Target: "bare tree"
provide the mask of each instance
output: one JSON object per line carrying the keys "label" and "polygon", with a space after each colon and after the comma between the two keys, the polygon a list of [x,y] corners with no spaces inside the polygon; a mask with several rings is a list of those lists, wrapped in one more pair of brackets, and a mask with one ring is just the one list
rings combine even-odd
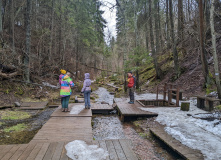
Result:
{"label": "bare tree", "polygon": [[209,74],[208,65],[205,54],[204,36],[204,22],[203,9],[203,5],[202,0],[199,0],[199,6],[200,22],[200,50],[201,56],[202,68],[204,76],[205,82],[205,84],[208,84],[209,82]]}
{"label": "bare tree", "polygon": [[178,58],[178,54],[176,46],[177,48],[177,41],[175,37],[174,28],[173,13],[173,7],[172,0],[169,0],[169,7],[170,21],[171,33],[170,31],[171,35],[171,39],[173,44],[173,52],[174,64],[174,68],[176,73],[177,79],[179,76],[180,72]]}
{"label": "bare tree", "polygon": [[159,70],[158,68],[157,57],[155,49],[154,40],[153,28],[152,23],[152,19],[153,15],[152,10],[152,0],[149,0],[149,9],[148,7],[149,11],[149,17],[150,15],[149,19],[149,23],[150,33],[149,31],[150,35],[150,40],[152,53],[154,61],[154,65],[156,72],[156,77],[159,78],[160,76]]}
{"label": "bare tree", "polygon": [[210,15],[210,25],[211,29],[212,41],[212,49],[213,55],[214,65],[215,75],[217,90],[219,99],[221,99],[221,89],[220,80],[219,73],[218,58],[216,48],[216,38],[214,26],[214,6],[215,0],[212,0],[211,4]]}
{"label": "bare tree", "polygon": [[30,57],[31,41],[31,21],[30,23],[31,17],[31,12],[32,0],[27,0],[26,17],[25,16],[26,20],[25,18],[26,24],[26,47],[24,59],[24,64],[25,68],[24,73],[24,80],[28,82],[30,82]]}

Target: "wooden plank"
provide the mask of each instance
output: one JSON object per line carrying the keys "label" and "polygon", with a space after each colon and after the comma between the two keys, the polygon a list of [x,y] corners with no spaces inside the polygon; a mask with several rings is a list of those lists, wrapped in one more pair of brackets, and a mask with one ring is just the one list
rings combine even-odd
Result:
{"label": "wooden plank", "polygon": [[[99,143],[99,147],[105,149],[103,150],[108,151],[105,141],[98,141]],[[109,158],[110,154],[106,159],[106,160],[110,160],[110,156]]]}
{"label": "wooden plank", "polygon": [[58,143],[55,150],[54,154],[52,158],[52,160],[60,160],[61,156],[64,146],[64,142],[58,142]]}
{"label": "wooden plank", "polygon": [[5,154],[1,159],[2,160],[6,160],[10,159],[13,155],[19,148],[21,146],[17,145],[13,145],[13,147],[7,152]]}
{"label": "wooden plank", "polygon": [[62,151],[60,160],[68,160],[69,159],[67,155],[66,154],[66,150],[64,146]]}
{"label": "wooden plank", "polygon": [[130,160],[138,160],[138,159],[133,151],[130,147],[131,147],[131,143],[130,145],[129,140],[120,139],[119,141],[123,150],[125,154],[127,159]]}
{"label": "wooden plank", "polygon": [[27,158],[36,145],[36,143],[31,143],[31,145],[30,143],[24,152],[23,152],[19,158],[19,159],[24,160]]}
{"label": "wooden plank", "polygon": [[112,140],[113,144],[115,148],[115,150],[117,154],[119,159],[122,160],[127,160],[127,159],[123,150],[119,141],[120,140]]}
{"label": "wooden plank", "polygon": [[48,160],[52,159],[54,153],[57,145],[57,142],[54,142],[50,144],[46,153],[43,159],[44,160]]}
{"label": "wooden plank", "polygon": [[93,139],[91,123],[91,117],[51,117],[47,122],[35,136],[31,142],[57,142],[58,140],[63,141],[67,141],[80,140],[89,141]]}
{"label": "wooden plank", "polygon": [[110,160],[118,160],[118,157],[113,144],[111,140],[107,140],[105,141],[106,143],[107,149],[109,153],[109,156]]}
{"label": "wooden plank", "polygon": [[181,143],[177,140],[172,137],[172,136],[167,134],[165,131],[163,126],[156,128],[150,128],[151,133],[154,135],[162,141],[169,147],[180,155],[186,159],[189,159],[200,160],[204,159],[202,153],[200,151],[189,148]]}
{"label": "wooden plank", "polygon": [[20,147],[19,148],[10,159],[11,160],[18,160],[21,155],[25,150],[29,144],[21,144],[19,145]]}
{"label": "wooden plank", "polygon": [[1,150],[0,151],[0,160],[9,150],[10,152],[11,148],[15,145],[4,145],[3,149]]}
{"label": "wooden plank", "polygon": [[35,159],[41,149],[43,145],[43,143],[40,143],[36,144],[36,145],[32,151],[29,155],[26,160],[31,160]]}
{"label": "wooden plank", "polygon": [[41,149],[35,159],[36,160],[42,160],[44,157],[47,151],[50,144],[51,143],[44,143]]}

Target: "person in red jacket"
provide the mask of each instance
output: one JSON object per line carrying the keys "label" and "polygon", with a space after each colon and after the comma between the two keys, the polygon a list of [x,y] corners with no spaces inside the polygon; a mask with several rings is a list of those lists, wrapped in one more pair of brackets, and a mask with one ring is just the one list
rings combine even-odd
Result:
{"label": "person in red jacket", "polygon": [[132,104],[134,104],[134,97],[135,85],[136,81],[134,76],[133,76],[132,72],[128,72],[128,85],[129,93],[130,101],[127,103]]}

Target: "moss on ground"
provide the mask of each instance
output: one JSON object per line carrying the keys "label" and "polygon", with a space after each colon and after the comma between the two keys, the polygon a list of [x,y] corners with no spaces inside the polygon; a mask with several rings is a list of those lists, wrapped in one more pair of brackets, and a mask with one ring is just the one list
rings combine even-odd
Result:
{"label": "moss on ground", "polygon": [[29,113],[20,111],[0,111],[0,115],[1,119],[6,120],[13,120],[26,119],[31,117],[31,115]]}
{"label": "moss on ground", "polygon": [[26,125],[23,123],[15,125],[14,126],[5,128],[4,131],[5,132],[16,132],[25,131],[23,130],[27,129],[27,125]]}

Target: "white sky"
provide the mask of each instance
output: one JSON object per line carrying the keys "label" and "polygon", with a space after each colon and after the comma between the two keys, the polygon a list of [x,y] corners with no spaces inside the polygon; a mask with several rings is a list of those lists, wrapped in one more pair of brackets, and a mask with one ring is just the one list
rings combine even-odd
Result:
{"label": "white sky", "polygon": [[[113,35],[116,39],[116,9],[115,3],[116,5],[116,0],[99,0],[105,5],[101,6],[101,10],[105,11],[103,15],[102,15],[107,22],[107,26],[104,31],[106,43],[107,42],[109,38],[108,29],[111,34],[111,35],[110,39]],[[113,7],[114,5],[115,7]]]}

